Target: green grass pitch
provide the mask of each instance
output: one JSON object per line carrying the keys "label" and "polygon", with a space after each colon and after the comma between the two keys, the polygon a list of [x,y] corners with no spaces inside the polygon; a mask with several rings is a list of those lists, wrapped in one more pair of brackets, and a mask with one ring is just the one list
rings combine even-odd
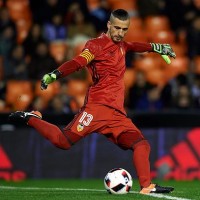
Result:
{"label": "green grass pitch", "polygon": [[7,182],[0,180],[0,200],[76,200],[88,200],[92,199],[97,200],[132,200],[130,199],[139,200],[162,200],[166,199],[179,200],[196,200],[200,199],[200,181],[163,181],[157,180],[153,181],[164,186],[175,186],[175,191],[169,194],[164,195],[160,194],[151,196],[138,194],[139,188],[138,182],[135,179],[133,182],[133,186],[130,193],[125,195],[115,195],[109,194],[104,190],[103,180],[98,179],[80,180],[69,179],[65,180],[45,180],[27,180],[20,182]]}

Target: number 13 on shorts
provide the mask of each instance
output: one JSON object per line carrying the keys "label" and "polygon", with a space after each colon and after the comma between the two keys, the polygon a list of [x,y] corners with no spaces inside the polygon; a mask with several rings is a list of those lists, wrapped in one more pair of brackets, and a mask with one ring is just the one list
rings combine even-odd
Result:
{"label": "number 13 on shorts", "polygon": [[81,122],[84,126],[88,126],[91,122],[93,118],[93,115],[89,114],[88,113],[84,111],[79,121],[80,124]]}
{"label": "number 13 on shorts", "polygon": [[83,130],[84,128],[84,126],[89,126],[89,125],[93,119],[93,115],[90,114],[84,111],[82,114],[81,118],[79,119],[79,123],[77,127],[77,131],[79,132]]}

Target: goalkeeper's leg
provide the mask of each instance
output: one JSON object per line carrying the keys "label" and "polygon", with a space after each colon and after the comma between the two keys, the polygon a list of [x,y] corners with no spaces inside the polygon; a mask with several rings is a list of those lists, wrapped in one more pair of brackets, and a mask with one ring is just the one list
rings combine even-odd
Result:
{"label": "goalkeeper's leg", "polygon": [[135,167],[136,171],[139,181],[141,187],[145,187],[149,186],[151,182],[150,175],[150,165],[149,161],[150,147],[149,143],[144,138],[141,134],[141,133],[136,131],[134,132],[129,132],[120,134],[120,135],[118,138],[118,144],[121,148],[125,149],[129,149],[133,150],[133,164]]}
{"label": "goalkeeper's leg", "polygon": [[150,147],[149,143],[144,138],[141,134],[140,132],[134,131],[136,132],[132,132],[122,133],[119,137],[117,142],[120,147],[124,149],[129,149],[133,150],[133,164],[135,167],[141,188],[140,194],[158,193],[169,193],[173,191],[175,189],[172,187],[166,187],[160,186],[156,184],[151,183],[150,172],[150,165],[149,161]]}
{"label": "goalkeeper's leg", "polygon": [[47,139],[53,144],[57,147],[59,148],[68,150],[71,146],[82,138],[82,137],[70,131],[66,130],[61,131],[56,125],[49,123],[43,120],[41,120],[42,117],[40,112],[36,111],[37,112],[26,112],[18,111],[11,114],[10,114],[9,118],[11,121],[24,122],[28,124],[30,126],[36,129],[43,137]]}

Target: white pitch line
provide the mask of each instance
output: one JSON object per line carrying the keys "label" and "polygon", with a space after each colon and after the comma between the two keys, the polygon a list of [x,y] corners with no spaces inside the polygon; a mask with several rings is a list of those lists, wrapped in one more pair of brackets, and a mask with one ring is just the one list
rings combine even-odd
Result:
{"label": "white pitch line", "polygon": [[151,196],[164,199],[177,200],[190,200],[192,199],[178,197],[175,197],[162,194],[149,194],[149,196]]}
{"label": "white pitch line", "polygon": [[[31,187],[23,187],[7,186],[0,186],[0,189],[18,190],[43,190],[56,191],[54,190],[61,191],[82,191],[99,192],[107,192],[104,190],[92,189],[76,188],[47,188]],[[158,198],[174,200],[190,200],[192,199],[177,197],[167,195],[159,194],[150,194],[147,196],[150,196]],[[138,192],[134,191],[130,191],[130,193],[140,194]]]}

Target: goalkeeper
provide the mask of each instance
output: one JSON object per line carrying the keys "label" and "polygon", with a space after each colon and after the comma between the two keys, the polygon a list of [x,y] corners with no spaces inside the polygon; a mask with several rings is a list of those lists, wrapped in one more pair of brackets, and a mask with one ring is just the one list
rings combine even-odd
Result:
{"label": "goalkeeper", "polygon": [[123,79],[125,70],[125,55],[127,51],[140,52],[155,52],[161,55],[169,56],[175,58],[176,56],[169,44],[142,43],[136,42],[126,42],[122,40],[128,30],[130,22],[130,18],[127,12],[121,8],[112,12],[109,20],[106,25],[108,29],[106,33],[102,33],[100,37],[89,40],[86,44],[81,54],[77,56],[73,59],[64,63],[52,72],[45,74],[41,81],[41,90],[48,89],[48,85],[55,81],[68,75],[86,66],[89,70],[93,80],[93,84],[88,90],[83,107],[79,111],[71,122],[62,130],[58,127],[43,120],[40,111],[27,112],[19,111],[11,113],[9,117],[11,121],[21,121],[34,128],[44,137],[49,140],[57,147],[68,150],[73,145],[86,136],[94,132],[102,134],[122,149],[132,151],[132,163],[135,167],[141,189],[140,193],[144,194],[153,193],[169,193],[175,189],[172,187],[163,187],[152,183],[150,177],[150,165],[149,161],[150,147],[149,143],[144,137],[142,133],[127,116],[124,107],[124,83]]}

